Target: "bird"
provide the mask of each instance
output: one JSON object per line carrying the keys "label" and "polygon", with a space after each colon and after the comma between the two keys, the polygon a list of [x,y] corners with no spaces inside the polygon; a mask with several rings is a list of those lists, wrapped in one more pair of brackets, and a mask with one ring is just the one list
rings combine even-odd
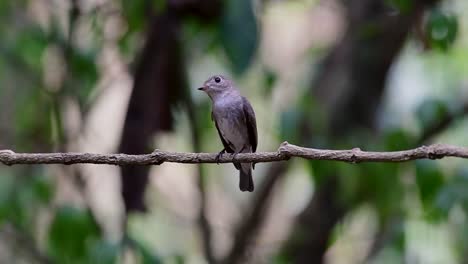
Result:
{"label": "bird", "polygon": [[[220,158],[225,152],[233,154],[233,157],[239,153],[252,153],[256,152],[258,139],[255,113],[250,103],[240,92],[232,80],[222,75],[214,75],[204,82],[203,86],[197,89],[204,92],[210,97],[212,104],[211,118],[214,122],[219,136],[224,148],[217,155],[216,159],[218,162]],[[255,163],[243,163],[233,162],[234,166],[239,172],[239,189],[242,191],[254,192],[254,184],[252,176],[252,171],[255,167]]]}

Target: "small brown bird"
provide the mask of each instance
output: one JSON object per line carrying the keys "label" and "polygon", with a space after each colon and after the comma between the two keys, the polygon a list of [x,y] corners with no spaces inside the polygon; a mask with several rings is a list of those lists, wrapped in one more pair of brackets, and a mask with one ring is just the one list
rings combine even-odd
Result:
{"label": "small brown bird", "polygon": [[[203,86],[197,89],[206,92],[212,101],[212,119],[215,123],[218,133],[224,148],[217,156],[217,160],[226,152],[235,154],[255,152],[257,147],[257,130],[255,114],[251,105],[247,99],[241,95],[239,91],[231,80],[221,75],[215,75],[208,79]],[[251,192],[255,189],[252,177],[252,173],[253,163],[234,163],[235,168],[240,171],[239,187],[241,191],[247,191]]]}

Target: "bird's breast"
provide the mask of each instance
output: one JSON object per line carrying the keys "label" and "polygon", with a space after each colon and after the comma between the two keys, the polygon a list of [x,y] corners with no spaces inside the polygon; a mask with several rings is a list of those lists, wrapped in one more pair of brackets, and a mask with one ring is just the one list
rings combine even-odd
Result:
{"label": "bird's breast", "polygon": [[217,123],[219,129],[224,138],[233,144],[235,148],[235,151],[240,151],[244,146],[248,144],[248,132],[246,127],[242,109],[241,110],[241,106],[236,107],[228,104],[224,104],[213,109],[215,120]]}

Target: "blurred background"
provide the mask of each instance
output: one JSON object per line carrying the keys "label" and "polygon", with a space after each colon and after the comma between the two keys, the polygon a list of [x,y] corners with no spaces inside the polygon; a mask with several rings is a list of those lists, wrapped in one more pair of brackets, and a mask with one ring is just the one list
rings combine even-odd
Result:
{"label": "blurred background", "polygon": [[[468,4],[466,0],[55,0],[1,0],[0,8],[0,148],[23,152],[82,152],[143,154],[158,149],[186,152],[219,152],[222,146],[210,117],[210,101],[206,95],[196,89],[212,74],[225,74],[235,80],[244,96],[250,99],[257,116],[259,143],[258,151],[275,151],[282,141],[315,148],[360,148],[364,150],[387,151],[405,149],[436,142],[468,146]],[[253,194],[238,191],[238,173],[231,164],[204,165],[165,164],[149,167],[86,165],[0,166],[0,263],[468,263],[468,162],[460,159],[398,163],[353,164],[293,159],[287,162],[257,164],[254,174],[256,189]]]}

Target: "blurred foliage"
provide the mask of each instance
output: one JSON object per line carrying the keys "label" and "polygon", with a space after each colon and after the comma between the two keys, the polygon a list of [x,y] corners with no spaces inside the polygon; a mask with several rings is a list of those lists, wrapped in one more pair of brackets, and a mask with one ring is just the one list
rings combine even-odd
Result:
{"label": "blurred foliage", "polygon": [[225,0],[225,9],[221,19],[221,27],[219,31],[221,37],[221,41],[227,56],[231,63],[234,73],[240,74],[244,72],[252,60],[255,53],[258,41],[258,32],[256,20],[253,10],[252,2],[249,0]]}
{"label": "blurred foliage", "polygon": [[447,51],[454,42],[457,36],[458,28],[458,24],[457,17],[452,14],[448,14],[443,12],[439,9],[434,9],[430,14],[426,26],[427,36],[429,40],[432,47],[443,51]]}
{"label": "blurred foliage", "polygon": [[413,7],[414,1],[412,0],[387,0],[388,3],[393,7],[399,11],[403,13],[408,13],[411,9]]}
{"label": "blurred foliage", "polygon": [[70,67],[69,71],[73,73],[70,81],[69,82],[71,87],[68,89],[83,107],[85,107],[89,99],[98,78],[98,72],[95,59],[96,59],[96,54],[90,53],[86,54],[78,50],[72,50],[69,60]]}
{"label": "blurred foliage", "polygon": [[431,213],[432,208],[437,195],[444,183],[444,177],[441,169],[436,163],[426,160],[416,161],[416,181],[419,191],[421,201],[423,206],[425,210]]}
{"label": "blurred foliage", "polygon": [[67,263],[79,263],[83,262],[89,250],[88,247],[94,243],[95,243],[99,236],[99,230],[93,218],[88,210],[82,210],[70,207],[60,207],[56,211],[49,229],[49,248],[50,253],[58,262]]}
{"label": "blurred foliage", "polygon": [[[15,150],[24,152],[39,151],[45,152],[63,148],[68,143],[64,131],[63,112],[65,98],[78,103],[83,118],[91,106],[93,93],[100,75],[98,64],[100,50],[105,40],[102,35],[105,26],[102,20],[109,14],[114,15],[114,11],[105,4],[87,12],[79,7],[77,12],[67,22],[69,27],[64,29],[59,12],[51,12],[51,17],[45,23],[30,19],[25,11],[31,6],[32,1],[0,1],[0,33],[3,37],[0,47],[0,71],[6,70],[11,74],[0,73],[1,83],[19,85],[12,91],[14,100],[2,107],[11,107],[13,115],[12,132]],[[12,224],[19,232],[36,239],[36,228],[45,228],[37,218],[40,211],[45,211],[53,216],[47,227],[47,250],[43,253],[56,263],[116,263],[124,248],[129,247],[137,257],[139,263],[163,263],[150,250],[134,239],[127,245],[116,245],[105,240],[90,209],[66,205],[55,206],[52,201],[55,192],[54,182],[39,165],[25,169],[7,170],[2,170],[0,180],[0,223]],[[236,1],[232,0],[225,3],[222,18],[212,24],[193,23],[192,17],[183,20],[185,25],[191,25],[196,32],[192,37],[202,31],[212,35],[208,48],[218,47],[223,50],[234,72],[239,74],[245,71],[253,60],[258,44],[258,30],[252,4],[250,0]],[[119,51],[131,61],[140,53],[142,39],[153,17],[166,11],[168,4],[163,0],[152,1],[136,0],[134,1],[119,1],[122,6],[121,13],[126,28],[117,40]],[[197,106],[204,114],[200,124],[203,129],[211,129],[210,106],[206,100]],[[85,34],[77,31],[82,23],[89,21],[91,26]],[[57,78],[51,87],[47,87],[46,76],[55,74]],[[48,5],[48,10],[60,6],[51,1],[43,4]],[[174,258],[176,263],[185,263],[183,255]],[[49,64],[51,59],[59,63],[60,70]],[[39,241],[31,241],[32,246]],[[2,94],[7,92],[0,87]],[[85,43],[79,38],[86,38]],[[55,73],[50,71],[61,70]]]}
{"label": "blurred foliage", "polygon": [[[65,137],[56,135],[64,133],[62,118],[65,98],[77,103],[83,120],[92,105],[97,84],[101,79],[100,51],[110,40],[103,37],[104,20],[108,11],[95,10],[88,13],[84,8],[79,18],[69,30],[58,16],[41,23],[28,17],[28,11],[33,0],[14,1],[4,0],[0,2],[0,93],[5,99],[3,109],[11,109],[13,122],[6,128],[12,135],[12,142],[1,141],[17,151],[50,151],[64,148],[69,143]],[[468,168],[464,163],[450,166],[434,161],[423,160],[413,163],[392,164],[388,163],[349,164],[326,161],[305,161],[307,172],[316,189],[330,176],[340,175],[337,195],[352,210],[369,204],[377,214],[379,227],[388,227],[390,237],[381,253],[396,252],[399,260],[404,261],[406,243],[405,224],[412,213],[406,203],[411,190],[416,189],[416,200],[420,203],[424,221],[435,223],[447,222],[455,207],[461,210],[465,216],[468,212]],[[156,255],[151,247],[128,237],[121,243],[107,242],[91,210],[64,204],[57,205],[53,198],[56,192],[56,182],[45,166],[19,166],[0,170],[0,228],[10,225],[31,239],[31,244],[38,245],[41,252],[56,263],[117,263],[125,250],[131,250],[140,263],[184,263],[191,259],[182,252],[174,257],[163,257]],[[179,20],[183,28],[180,38],[188,61],[197,54],[222,55],[227,67],[238,76],[243,75],[256,62],[260,38],[262,14],[257,15],[252,0],[224,0],[221,14],[217,20],[206,23],[191,16]],[[326,125],[327,115],[310,96],[310,87],[304,87],[296,103],[291,103],[276,119],[278,140],[320,148],[340,148],[352,145],[365,149],[395,151],[414,147],[420,143],[419,135],[403,124],[377,132],[365,132],[355,135],[345,144],[340,140],[330,137]],[[151,25],[152,17],[168,11],[169,3],[163,0],[120,0],[117,12],[122,29],[115,42],[121,55],[130,65],[141,51],[144,35]],[[446,52],[454,47],[462,29],[461,18],[440,6],[427,13],[424,22],[425,39],[431,48]],[[419,132],[424,133],[459,111],[451,101],[432,97],[423,101],[412,114]],[[214,133],[209,100],[197,102],[197,123],[206,144],[213,148]],[[275,89],[284,76],[272,70],[261,69],[260,84],[263,97],[272,97]],[[44,75],[58,69],[49,68],[48,51],[52,48],[57,50],[63,76],[57,87],[48,87]],[[415,0],[385,0],[391,7],[402,14],[412,10]],[[459,235],[461,253],[468,248],[468,224],[463,222]],[[367,37],[379,37],[378,25],[370,24],[358,31]],[[83,21],[94,21],[84,34],[75,27]],[[45,224],[40,221],[41,213],[48,214],[51,223]],[[280,254],[274,263],[291,263]],[[340,239],[341,232],[336,231],[330,245]],[[46,229],[45,239],[40,237],[38,229]],[[82,39],[92,39],[84,46]],[[174,12],[179,17],[182,13]]]}
{"label": "blurred foliage", "polygon": [[418,108],[416,113],[418,120],[420,123],[423,131],[428,129],[440,120],[444,118],[449,115],[449,110],[445,102],[437,99],[430,99],[423,102]]}

